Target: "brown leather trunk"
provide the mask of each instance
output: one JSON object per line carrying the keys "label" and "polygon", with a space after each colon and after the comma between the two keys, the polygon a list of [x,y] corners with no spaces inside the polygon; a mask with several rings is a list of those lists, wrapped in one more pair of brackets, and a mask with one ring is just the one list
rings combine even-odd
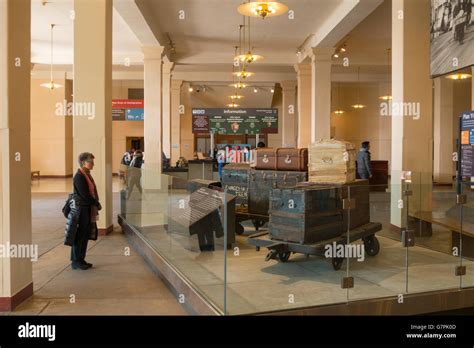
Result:
{"label": "brown leather trunk", "polygon": [[277,170],[294,171],[308,171],[308,149],[306,148],[299,149],[295,148],[280,148],[276,150],[277,162]]}
{"label": "brown leather trunk", "polygon": [[256,165],[256,169],[265,170],[277,170],[277,165],[276,152],[274,149],[270,148],[259,148],[261,149],[257,149],[256,154],[257,158]]}

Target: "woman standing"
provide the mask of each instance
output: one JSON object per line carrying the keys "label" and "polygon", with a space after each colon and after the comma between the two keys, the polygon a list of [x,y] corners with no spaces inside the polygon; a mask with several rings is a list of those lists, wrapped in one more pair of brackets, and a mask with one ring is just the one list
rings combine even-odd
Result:
{"label": "woman standing", "polygon": [[90,173],[94,166],[94,156],[90,153],[86,152],[80,154],[78,160],[79,164],[79,168],[73,179],[74,191],[81,199],[80,215],[76,237],[72,246],[71,253],[72,269],[78,269],[85,270],[92,267],[92,264],[85,261],[86,252],[89,239],[93,240],[97,240],[97,223],[98,212],[101,208],[95,183]]}

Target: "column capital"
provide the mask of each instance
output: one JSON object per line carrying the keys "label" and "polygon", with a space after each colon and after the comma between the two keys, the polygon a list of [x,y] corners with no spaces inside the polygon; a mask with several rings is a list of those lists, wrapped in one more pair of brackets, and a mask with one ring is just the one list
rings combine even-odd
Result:
{"label": "column capital", "polygon": [[166,74],[171,74],[171,72],[174,66],[174,62],[164,62],[163,65],[163,73]]}
{"label": "column capital", "polygon": [[180,90],[183,83],[183,80],[178,80],[172,79],[171,82],[171,88],[175,90]]}
{"label": "column capital", "polygon": [[295,91],[297,84],[298,84],[296,80],[284,80],[286,81],[281,81],[280,84],[282,88],[283,92],[291,91]]}
{"label": "column capital", "polygon": [[144,58],[145,60],[149,59],[156,60],[162,60],[164,55],[164,46],[143,46],[142,49],[143,55],[144,53]]}
{"label": "column capital", "polygon": [[332,57],[335,51],[335,48],[331,47],[313,47],[315,48],[311,48],[310,55],[313,63],[318,62],[332,62]]}
{"label": "column capital", "polygon": [[300,63],[294,65],[294,68],[298,75],[304,75],[311,76],[311,64],[309,63]]}

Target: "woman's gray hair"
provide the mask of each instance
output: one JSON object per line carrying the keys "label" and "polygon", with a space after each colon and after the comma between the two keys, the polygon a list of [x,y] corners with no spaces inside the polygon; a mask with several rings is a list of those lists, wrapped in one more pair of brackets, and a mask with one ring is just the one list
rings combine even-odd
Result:
{"label": "woman's gray hair", "polygon": [[83,152],[85,153],[81,153],[78,157],[78,163],[80,167],[82,167],[84,162],[87,161],[93,160],[95,158],[93,154],[88,152]]}

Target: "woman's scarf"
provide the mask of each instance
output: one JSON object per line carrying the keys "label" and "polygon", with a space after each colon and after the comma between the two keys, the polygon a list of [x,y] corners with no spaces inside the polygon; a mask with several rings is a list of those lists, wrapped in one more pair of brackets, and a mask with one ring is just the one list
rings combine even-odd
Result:
{"label": "woman's scarf", "polygon": [[[98,202],[98,195],[96,186],[94,181],[88,169],[86,168],[81,168],[79,169],[84,176],[88,185],[89,192],[93,198],[94,197]],[[98,211],[98,207],[96,205],[92,205],[91,208],[91,222],[95,223],[96,222],[97,222]]]}

